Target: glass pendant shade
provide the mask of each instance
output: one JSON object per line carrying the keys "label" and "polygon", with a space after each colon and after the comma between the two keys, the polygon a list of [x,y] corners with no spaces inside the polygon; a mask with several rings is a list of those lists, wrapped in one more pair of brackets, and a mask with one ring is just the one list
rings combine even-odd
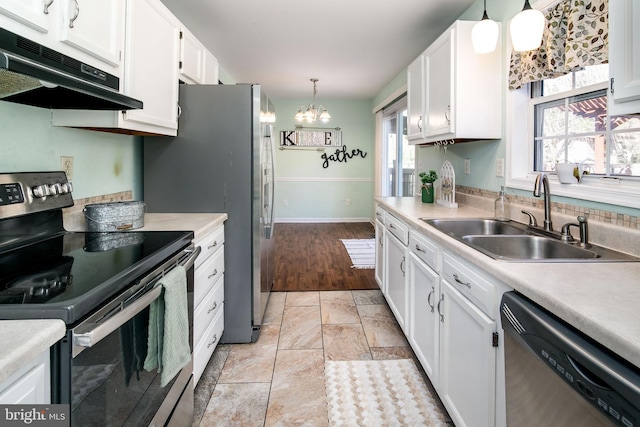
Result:
{"label": "glass pendant shade", "polygon": [[307,106],[302,106],[299,110],[294,117],[296,121],[300,122],[305,121],[308,123],[312,123],[319,119],[324,123],[327,123],[331,117],[328,112],[326,108],[322,104],[316,107],[315,102],[317,91],[316,84],[319,79],[313,78],[309,80],[313,83],[313,98],[312,103]]}
{"label": "glass pendant shade", "polygon": [[544,15],[540,11],[531,8],[528,0],[526,0],[523,10],[512,19],[510,26],[510,30],[514,51],[526,51],[539,48],[541,44],[545,23]]}
{"label": "glass pendant shade", "polygon": [[475,24],[472,29],[472,43],[474,52],[480,54],[493,52],[496,48],[499,32],[498,24],[494,21],[488,18],[484,18]]}

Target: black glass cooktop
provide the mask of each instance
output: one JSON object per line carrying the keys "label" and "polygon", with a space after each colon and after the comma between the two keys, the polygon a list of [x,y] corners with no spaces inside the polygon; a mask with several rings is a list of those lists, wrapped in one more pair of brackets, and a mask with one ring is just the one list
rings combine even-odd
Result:
{"label": "black glass cooktop", "polygon": [[66,232],[32,244],[0,254],[0,319],[54,318],[63,320],[68,324],[75,323],[112,297],[133,284],[151,269],[190,244],[194,233],[177,231],[146,231],[142,232],[84,233]]}

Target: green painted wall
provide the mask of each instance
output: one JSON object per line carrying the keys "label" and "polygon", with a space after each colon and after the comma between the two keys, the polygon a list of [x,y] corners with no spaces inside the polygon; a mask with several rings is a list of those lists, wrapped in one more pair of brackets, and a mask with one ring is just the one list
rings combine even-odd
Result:
{"label": "green painted wall", "polygon": [[[276,150],[276,190],[275,221],[300,222],[367,221],[372,217],[374,142],[374,118],[372,114],[370,100],[322,99],[317,100],[327,107],[332,117],[328,124],[315,123],[317,127],[340,127],[342,131],[342,141],[349,151],[358,149],[366,153],[366,157],[354,157],[344,162],[329,162],[328,168],[323,168],[322,152],[303,150]],[[310,103],[310,99],[272,99],[277,115],[275,144],[280,145],[280,131],[285,130],[294,130],[297,123],[293,117],[301,106]],[[336,147],[324,150],[327,156],[335,153]],[[349,198],[351,205],[346,205]]]}
{"label": "green painted wall", "polygon": [[73,182],[74,186],[73,198],[77,199],[130,190],[134,190],[134,199],[140,195],[139,165],[141,164],[141,145],[139,137],[68,128],[55,127],[51,125],[51,112],[46,109],[0,101],[0,172],[40,171],[61,170],[61,156],[72,156],[74,160]]}

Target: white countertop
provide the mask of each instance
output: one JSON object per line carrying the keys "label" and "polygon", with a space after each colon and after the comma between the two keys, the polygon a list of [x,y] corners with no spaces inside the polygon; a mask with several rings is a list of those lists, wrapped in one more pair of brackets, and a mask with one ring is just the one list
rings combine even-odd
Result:
{"label": "white countertop", "polygon": [[527,263],[508,262],[495,260],[454,239],[423,222],[418,218],[437,218],[492,217],[490,212],[463,206],[453,210],[436,204],[423,204],[419,199],[411,197],[401,198],[379,197],[375,200],[383,207],[446,249],[463,257],[545,308],[638,367],[640,367],[640,262],[550,263],[531,262]]}
{"label": "white countertop", "polygon": [[[0,320],[0,341],[2,345],[0,349],[0,381],[4,380],[31,360],[54,344],[66,334],[66,328],[64,322],[60,320],[42,319],[44,320]],[[229,217],[224,213],[146,213],[144,220],[144,227],[132,231],[194,231],[194,239],[197,240],[222,224]],[[84,226],[80,221],[75,225],[67,223],[65,228],[69,231],[85,231]]]}
{"label": "white countertop", "polygon": [[48,349],[65,335],[66,329],[64,322],[62,320],[40,319],[42,320],[6,320],[0,321],[0,342],[2,342],[0,349],[0,382],[6,379],[40,354]]}

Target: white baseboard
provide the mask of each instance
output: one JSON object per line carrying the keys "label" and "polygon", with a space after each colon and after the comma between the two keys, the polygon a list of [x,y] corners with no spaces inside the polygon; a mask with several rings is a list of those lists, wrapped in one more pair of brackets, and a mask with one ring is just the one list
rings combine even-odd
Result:
{"label": "white baseboard", "polygon": [[366,222],[373,223],[371,218],[365,217],[360,218],[275,218],[274,221],[276,223],[337,223],[360,222]]}

